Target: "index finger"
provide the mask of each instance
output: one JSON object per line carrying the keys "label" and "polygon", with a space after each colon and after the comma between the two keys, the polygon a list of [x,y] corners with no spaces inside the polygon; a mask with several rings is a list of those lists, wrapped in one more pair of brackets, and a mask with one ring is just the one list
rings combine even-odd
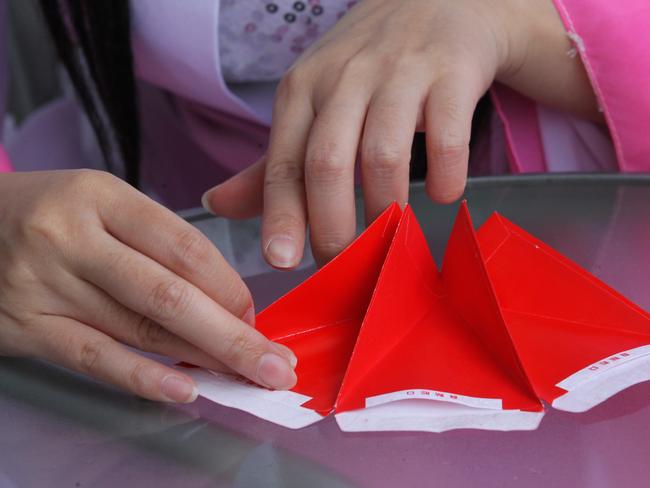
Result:
{"label": "index finger", "polygon": [[270,341],[256,330],[233,315],[199,289],[146,256],[142,255],[105,233],[92,241],[87,247],[87,254],[81,257],[79,266],[81,276],[102,289],[126,307],[160,324],[173,333],[197,346],[232,369],[252,380],[267,387],[279,389],[289,388],[295,384],[295,356],[285,347]]}
{"label": "index finger", "polygon": [[253,325],[255,316],[252,297],[244,282],[209,239],[201,232],[166,208],[126,185],[106,198],[111,199],[99,208],[100,217],[107,231],[121,242],[147,256],[200,289],[213,300],[238,317]]}

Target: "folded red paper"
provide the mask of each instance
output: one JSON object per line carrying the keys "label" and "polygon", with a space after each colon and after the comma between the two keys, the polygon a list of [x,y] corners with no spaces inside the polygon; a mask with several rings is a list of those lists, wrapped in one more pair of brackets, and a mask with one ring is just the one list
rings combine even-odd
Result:
{"label": "folded red paper", "polygon": [[439,272],[412,209],[393,204],[350,246],[321,270],[259,314],[256,327],[268,337],[291,348],[298,358],[298,382],[291,391],[271,391],[231,376],[194,368],[185,371],[196,379],[201,395],[221,404],[238,408],[287,427],[301,428],[334,413],[341,429],[348,431],[410,430],[438,432],[458,428],[474,428],[500,430],[527,430],[536,428],[543,416],[543,401],[565,411],[584,411],[633,384],[650,379],[650,316],[583,269],[496,213],[475,233],[466,204],[462,203]]}

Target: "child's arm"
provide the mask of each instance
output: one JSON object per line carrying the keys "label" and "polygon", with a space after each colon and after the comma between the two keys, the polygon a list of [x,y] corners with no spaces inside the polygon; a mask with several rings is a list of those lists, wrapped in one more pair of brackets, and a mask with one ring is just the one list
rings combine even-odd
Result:
{"label": "child's arm", "polygon": [[466,180],[471,122],[476,103],[496,79],[543,103],[599,120],[598,104],[579,56],[568,55],[573,46],[550,0],[462,0],[451,2],[444,0],[363,0],[302,56],[282,80],[276,99],[269,150],[264,161],[209,194],[209,205],[219,213],[228,216],[229,197],[237,192],[244,208],[259,208],[263,197],[263,248],[269,262],[279,267],[294,267],[301,258],[307,220],[310,225],[312,249],[321,263],[333,257],[351,241],[355,232],[354,193],[354,163],[360,154],[366,220],[371,221],[390,201],[407,201],[410,151],[414,131],[427,131],[428,166],[427,192],[437,202],[451,202],[462,194]]}

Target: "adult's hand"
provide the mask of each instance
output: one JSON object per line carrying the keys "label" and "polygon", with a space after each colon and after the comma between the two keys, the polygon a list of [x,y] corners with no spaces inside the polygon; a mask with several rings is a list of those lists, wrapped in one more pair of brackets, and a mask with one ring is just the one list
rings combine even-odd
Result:
{"label": "adult's hand", "polygon": [[271,342],[254,329],[254,311],[251,296],[242,280],[205,236],[168,210],[108,173],[91,170],[0,174],[0,355],[39,357],[116,385],[151,400],[186,402],[196,399],[196,386],[189,376],[141,355],[124,345],[166,355],[215,370],[235,371],[260,384],[275,389],[290,388],[295,382],[295,355],[286,347]]}

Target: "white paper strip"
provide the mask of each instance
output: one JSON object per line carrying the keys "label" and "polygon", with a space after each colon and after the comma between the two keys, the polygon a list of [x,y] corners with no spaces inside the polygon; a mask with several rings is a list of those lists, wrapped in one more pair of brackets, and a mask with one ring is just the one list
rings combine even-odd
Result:
{"label": "white paper strip", "polygon": [[366,398],[365,403],[365,407],[372,407],[387,403],[403,400],[413,400],[417,399],[438,401],[456,403],[475,408],[491,409],[502,410],[502,400],[494,398],[482,398],[460,395],[446,392],[422,389],[411,389],[383,394]]}
{"label": "white paper strip", "polygon": [[221,405],[245,411],[261,418],[289,428],[296,429],[310,425],[322,419],[321,415],[310,409],[300,406],[312,398],[290,391],[271,391],[232,375],[218,373],[198,368],[177,368],[192,377],[196,382],[200,395]]}
{"label": "white paper strip", "polygon": [[[631,386],[646,381],[650,380],[650,354],[645,353],[628,356],[626,361],[614,361],[617,365],[591,372],[594,373],[587,380],[579,382],[566,380],[558,384],[558,386],[565,385],[572,389],[552,402],[552,406],[557,409],[572,412],[584,412]],[[650,346],[644,346],[630,351],[645,350]]]}
{"label": "white paper strip", "polygon": [[568,391],[572,391],[584,383],[600,377],[606,372],[612,369],[634,360],[650,354],[650,345],[645,345],[610,356],[588,366],[573,374],[556,385],[557,386]]}
{"label": "white paper strip", "polygon": [[336,420],[341,430],[350,432],[373,431],[408,431],[441,432],[457,429],[469,428],[476,429],[505,431],[524,430],[535,430],[543,418],[544,412],[526,412],[518,410],[502,410],[475,408],[459,404],[418,399],[411,399],[388,403],[373,407],[335,414]]}

